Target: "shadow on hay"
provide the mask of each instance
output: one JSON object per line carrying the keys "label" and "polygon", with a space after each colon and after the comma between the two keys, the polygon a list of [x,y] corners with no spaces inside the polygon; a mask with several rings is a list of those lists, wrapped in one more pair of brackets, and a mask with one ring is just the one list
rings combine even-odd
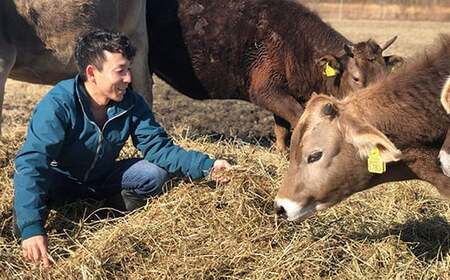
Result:
{"label": "shadow on hay", "polygon": [[445,217],[435,215],[425,219],[411,219],[401,224],[396,224],[383,232],[373,235],[369,235],[365,233],[354,233],[350,238],[357,240],[363,240],[374,241],[383,239],[389,236],[398,236],[401,241],[405,242],[411,251],[415,256],[423,261],[429,262],[436,259],[441,260],[450,253],[450,226]]}

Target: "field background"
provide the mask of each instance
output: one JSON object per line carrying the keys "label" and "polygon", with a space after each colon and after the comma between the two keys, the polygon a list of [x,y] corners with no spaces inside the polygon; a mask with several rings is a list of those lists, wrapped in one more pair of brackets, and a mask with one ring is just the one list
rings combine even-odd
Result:
{"label": "field background", "polygon": [[[225,185],[216,185],[207,180],[192,182],[175,178],[168,185],[169,192],[149,203],[144,209],[123,217],[104,211],[95,211],[100,205],[89,201],[72,205],[51,214],[48,225],[52,266],[47,272],[22,260],[20,248],[10,233],[12,190],[13,157],[23,142],[27,123],[32,109],[50,87],[29,84],[8,80],[4,109],[3,135],[0,141],[0,279],[251,279],[450,279],[450,224],[450,204],[440,198],[431,185],[418,181],[401,182],[382,185],[354,196],[334,208],[324,211],[302,223],[291,223],[278,219],[273,212],[272,202],[287,165],[286,156],[272,149],[271,115],[248,103],[236,101],[195,101],[182,96],[156,78],[154,110],[157,118],[173,136],[176,142],[189,149],[198,149],[228,159],[239,166],[229,174],[231,182]],[[408,56],[421,51],[441,33],[450,31],[450,22],[379,20],[340,20],[332,16],[324,16],[335,28],[354,41],[364,40],[371,37],[382,43],[396,34],[400,37],[388,52]],[[125,157],[138,155],[129,145],[121,156]],[[448,7],[448,1],[427,1],[443,6]]]}
{"label": "field background", "polygon": [[312,0],[300,1],[305,4],[318,11],[323,18],[340,20],[345,19],[363,19],[386,20],[416,20],[439,21],[450,21],[450,0],[359,0],[328,0],[322,1]]}

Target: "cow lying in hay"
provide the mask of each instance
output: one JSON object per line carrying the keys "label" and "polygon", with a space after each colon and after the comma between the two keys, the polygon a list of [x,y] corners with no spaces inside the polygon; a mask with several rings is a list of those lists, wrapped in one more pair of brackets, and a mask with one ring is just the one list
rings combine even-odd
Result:
{"label": "cow lying in hay", "polygon": [[5,83],[8,77],[19,80],[36,83],[52,84],[60,80],[74,76],[77,72],[73,56],[73,50],[76,39],[82,33],[95,28],[105,28],[125,33],[137,48],[137,53],[131,68],[134,80],[133,85],[135,89],[143,94],[147,94],[147,100],[151,103],[151,82],[149,74],[148,57],[148,43],[146,23],[146,1],[142,0],[123,1],[102,0],[52,1],[36,0],[30,1],[10,0],[8,1],[0,1],[0,121],[2,111]]}
{"label": "cow lying in hay", "polygon": [[440,103],[440,95],[442,87],[450,72],[450,36],[443,35],[434,50],[425,53],[390,75],[383,81],[378,82],[341,100],[325,95],[318,95],[311,98],[302,116],[293,132],[289,167],[275,200],[276,211],[290,220],[303,219],[319,210],[327,208],[358,192],[384,182],[416,178],[432,183],[445,197],[450,197],[450,179],[441,172],[437,158],[438,153],[450,124],[450,118]]}
{"label": "cow lying in hay", "polygon": [[354,44],[324,22],[315,14],[297,2],[286,0],[232,0],[228,1],[208,0],[152,0],[148,10],[147,18],[150,37],[150,62],[152,70],[161,78],[183,94],[196,99],[237,99],[249,101],[274,113],[276,142],[277,148],[285,150],[291,125],[295,125],[303,111],[303,106],[313,91],[322,92],[340,97],[353,90],[360,89],[385,76],[388,67],[402,60],[398,56],[383,57],[382,53],[395,39],[389,40],[382,48],[372,40]]}

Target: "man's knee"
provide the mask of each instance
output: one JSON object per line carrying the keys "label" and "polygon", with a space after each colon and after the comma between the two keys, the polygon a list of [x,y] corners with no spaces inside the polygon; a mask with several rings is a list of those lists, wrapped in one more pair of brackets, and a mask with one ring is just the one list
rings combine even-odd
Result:
{"label": "man's knee", "polygon": [[132,189],[139,195],[146,197],[156,196],[161,194],[163,191],[163,187],[164,183],[168,180],[168,172],[165,170],[145,160],[141,160],[136,167],[135,173],[136,185]]}

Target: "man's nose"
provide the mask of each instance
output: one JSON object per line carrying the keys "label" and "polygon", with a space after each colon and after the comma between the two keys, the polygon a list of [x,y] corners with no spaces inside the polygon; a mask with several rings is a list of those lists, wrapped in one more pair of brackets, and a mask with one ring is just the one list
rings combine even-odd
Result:
{"label": "man's nose", "polygon": [[129,69],[125,75],[124,74],[123,82],[127,83],[131,83],[132,81],[132,77],[131,72]]}

